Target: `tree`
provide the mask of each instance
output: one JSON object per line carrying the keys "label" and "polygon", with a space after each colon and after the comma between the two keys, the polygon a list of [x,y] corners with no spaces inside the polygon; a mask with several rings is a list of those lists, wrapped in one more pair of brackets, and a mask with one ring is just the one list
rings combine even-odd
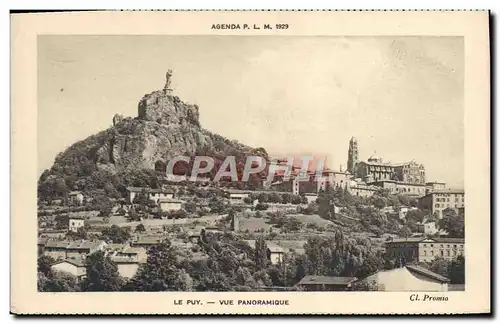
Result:
{"label": "tree", "polygon": [[84,228],[86,227],[79,227],[77,230],[77,232],[69,231],[66,236],[76,240],[87,239],[88,237],[87,230]]}
{"label": "tree", "polygon": [[134,204],[142,205],[147,207],[150,201],[148,198],[147,193],[143,192],[138,192],[140,193],[136,194],[132,202]]}
{"label": "tree", "polygon": [[450,237],[463,238],[464,236],[464,219],[463,215],[459,215],[452,209],[446,208],[448,209],[443,210],[443,216],[439,223],[439,227],[444,230],[448,232]]}
{"label": "tree", "polygon": [[54,263],[55,261],[52,257],[44,255],[41,255],[38,259],[38,272],[40,272],[47,276],[49,275],[51,271],[51,267]]}
{"label": "tree", "polygon": [[268,194],[264,192],[263,192],[258,195],[258,197],[259,203],[264,204],[270,201],[270,199],[268,198],[270,198]]}
{"label": "tree", "polygon": [[260,202],[255,206],[255,210],[259,211],[266,210],[270,207],[269,206],[267,203],[260,203]]}
{"label": "tree", "polygon": [[136,232],[145,232],[146,230],[145,226],[141,223],[142,224],[137,225],[135,231]]}
{"label": "tree", "polygon": [[55,218],[56,223],[55,227],[57,228],[55,229],[67,229],[69,226],[69,216],[67,215],[57,215]]}
{"label": "tree", "polygon": [[465,259],[463,256],[459,255],[459,256],[451,261],[451,263],[448,268],[448,277],[450,280],[452,284],[464,284],[465,282]]}
{"label": "tree", "polygon": [[128,214],[129,215],[128,218],[130,221],[139,221],[140,219],[140,217],[137,212],[133,207],[132,209],[130,209]]}
{"label": "tree", "polygon": [[209,201],[209,205],[208,205],[212,213],[214,213],[219,214],[224,212],[225,207],[222,200],[216,197],[214,197]]}
{"label": "tree", "polygon": [[267,245],[263,237],[264,236],[259,236],[255,243],[255,264],[257,269],[264,269],[266,266],[268,261],[267,250]]}
{"label": "tree", "polygon": [[192,202],[187,202],[184,204],[184,208],[187,213],[195,213],[196,211],[196,204]]}
{"label": "tree", "polygon": [[120,291],[125,281],[119,275],[117,266],[110,258],[105,256],[103,252],[99,251],[88,256],[86,260],[86,278],[82,283],[82,287],[84,291]]}
{"label": "tree", "polygon": [[405,225],[399,230],[398,235],[401,237],[410,237],[412,234],[412,232],[409,226]]}
{"label": "tree", "polygon": [[139,268],[138,272],[134,278],[126,285],[125,290],[134,291],[171,291],[180,290],[184,287],[189,286],[189,279],[176,267],[177,257],[177,253],[168,240],[167,240],[162,243],[151,247],[148,253],[147,263]]}
{"label": "tree", "polygon": [[65,272],[56,272],[47,276],[41,272],[39,272],[38,277],[38,290],[44,292],[73,292],[80,291],[77,278],[73,275]]}
{"label": "tree", "polygon": [[130,238],[130,233],[128,229],[129,228],[119,227],[115,225],[113,225],[109,228],[106,228],[102,230],[102,232],[101,239],[105,240],[108,243],[119,243],[121,244],[127,242]]}
{"label": "tree", "polygon": [[111,213],[113,205],[109,198],[110,197],[108,197],[104,195],[98,195],[93,201],[94,206],[99,210],[99,215],[102,217],[109,217]]}
{"label": "tree", "polygon": [[449,272],[448,271],[449,266],[449,262],[442,258],[434,258],[436,259],[432,260],[428,268],[432,271],[445,277],[448,277]]}
{"label": "tree", "polygon": [[422,223],[424,220],[425,214],[423,211],[419,210],[409,210],[406,215],[405,219],[408,221],[412,221],[416,223]]}

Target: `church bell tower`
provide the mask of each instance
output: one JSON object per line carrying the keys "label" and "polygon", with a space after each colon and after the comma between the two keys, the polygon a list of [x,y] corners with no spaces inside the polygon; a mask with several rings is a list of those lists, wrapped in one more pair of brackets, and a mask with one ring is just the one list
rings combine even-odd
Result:
{"label": "church bell tower", "polygon": [[349,142],[348,158],[347,165],[347,171],[354,175],[356,174],[356,170],[358,162],[359,162],[358,143],[356,138],[352,137],[351,138]]}

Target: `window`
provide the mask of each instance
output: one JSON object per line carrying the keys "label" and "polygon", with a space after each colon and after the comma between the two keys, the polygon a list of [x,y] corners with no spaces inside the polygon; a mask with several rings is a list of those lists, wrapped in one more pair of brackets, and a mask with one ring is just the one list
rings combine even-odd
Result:
{"label": "window", "polygon": [[431,250],[431,255],[434,256],[434,251]]}
{"label": "window", "polygon": [[423,247],[426,247],[428,245],[424,244],[423,243]]}
{"label": "window", "polygon": [[424,251],[424,256],[427,256],[427,251]]}
{"label": "window", "polygon": [[442,244],[439,246],[442,248],[445,246]]}
{"label": "window", "polygon": [[433,244],[429,245],[432,247],[433,247]]}
{"label": "window", "polygon": [[449,258],[450,254],[450,250],[447,250],[447,255]]}
{"label": "window", "polygon": [[453,252],[454,257],[455,256],[457,255],[457,251],[455,249]]}
{"label": "window", "polygon": [[444,255],[444,251],[442,250],[440,250],[440,254],[442,258]]}
{"label": "window", "polygon": [[438,208],[441,206],[439,204],[435,204],[435,207]]}

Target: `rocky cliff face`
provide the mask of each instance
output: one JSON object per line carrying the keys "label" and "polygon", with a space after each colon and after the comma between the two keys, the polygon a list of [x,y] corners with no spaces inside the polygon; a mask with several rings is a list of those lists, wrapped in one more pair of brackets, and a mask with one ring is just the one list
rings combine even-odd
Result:
{"label": "rocky cliff face", "polygon": [[193,154],[200,151],[213,153],[219,155],[227,155],[231,154],[244,155],[256,154],[268,157],[263,149],[255,149],[212,133],[202,128],[199,122],[199,110],[198,106],[185,103],[176,96],[172,95],[170,91],[164,89],[147,94],[138,103],[138,116],[134,118],[124,118],[118,114],[113,117],[113,126],[102,132],[75,144],[56,158],[55,165],[77,167],[84,156],[86,163],[91,162],[100,170],[107,170],[114,173],[130,169],[152,169],[161,162],[165,164],[172,158],[178,155]]}

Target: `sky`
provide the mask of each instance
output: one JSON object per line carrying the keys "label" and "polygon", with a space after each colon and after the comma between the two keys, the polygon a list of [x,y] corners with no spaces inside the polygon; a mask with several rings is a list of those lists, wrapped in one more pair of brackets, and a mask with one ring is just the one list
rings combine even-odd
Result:
{"label": "sky", "polygon": [[427,181],[446,181],[449,187],[463,187],[464,171],[464,59],[463,37],[357,37],[291,36],[46,36],[38,37],[38,173],[50,167],[56,155],[72,144],[112,125],[112,118],[115,113],[133,117],[137,116],[137,104],[143,95],[163,88],[167,69],[173,69],[172,87],[181,100],[199,105],[201,126],[211,131],[254,147],[264,147],[270,154],[282,156],[304,154],[327,157],[327,166],[334,169],[346,168],[349,138],[357,137],[361,160],[365,160],[375,153],[387,162],[404,162],[412,160],[425,165]]}

